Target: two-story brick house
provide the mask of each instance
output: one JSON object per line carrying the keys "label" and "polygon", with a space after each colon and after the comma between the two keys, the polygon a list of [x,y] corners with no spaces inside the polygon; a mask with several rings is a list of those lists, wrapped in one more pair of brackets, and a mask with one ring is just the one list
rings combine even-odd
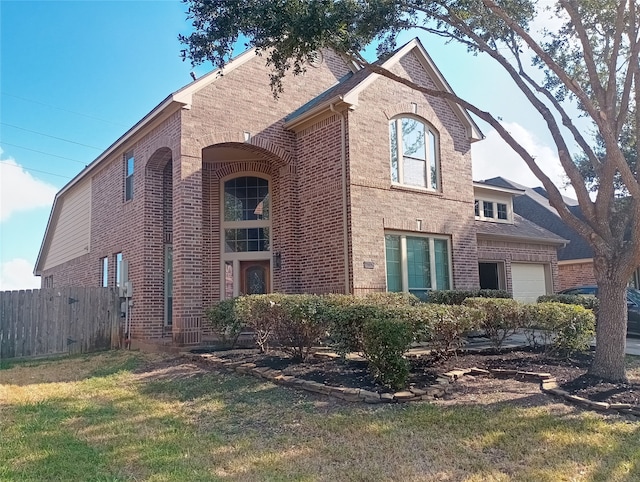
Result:
{"label": "two-story brick house", "polygon": [[[134,339],[172,338],[178,344],[196,344],[202,339],[204,310],[218,300],[243,294],[275,291],[290,293],[365,293],[388,290],[413,292],[421,296],[427,289],[473,288],[479,285],[470,144],[483,136],[466,111],[442,99],[426,96],[378,75],[355,69],[340,56],[326,50],[302,75],[285,79],[285,93],[277,100],[273,98],[264,61],[249,51],[230,62],[224,71],[208,74],[170,95],[70,182],[57,194],[35,269],[44,286],[87,285],[115,286],[125,265],[133,288],[130,333]],[[383,62],[383,66],[422,85],[451,90],[417,38]]]}

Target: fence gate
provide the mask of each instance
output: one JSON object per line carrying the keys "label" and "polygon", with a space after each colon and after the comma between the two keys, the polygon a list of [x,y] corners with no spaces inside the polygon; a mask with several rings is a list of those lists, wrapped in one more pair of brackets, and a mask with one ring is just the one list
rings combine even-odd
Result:
{"label": "fence gate", "polygon": [[62,354],[76,354],[116,347],[120,339],[118,335],[120,303],[116,290],[109,288],[95,288],[66,288],[0,292],[0,359],[44,356]]}

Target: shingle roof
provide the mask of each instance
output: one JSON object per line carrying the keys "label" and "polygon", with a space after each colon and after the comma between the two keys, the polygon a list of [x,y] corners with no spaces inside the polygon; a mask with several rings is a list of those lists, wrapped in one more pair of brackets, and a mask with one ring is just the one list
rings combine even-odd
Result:
{"label": "shingle roof", "polygon": [[[513,205],[515,213],[569,241],[567,246],[558,250],[558,261],[593,258],[593,251],[587,242],[574,230],[567,225],[558,215],[556,210],[549,203],[546,191],[542,188],[529,188],[501,177],[496,177],[482,182],[490,185],[521,189],[526,192],[522,195],[514,198]],[[582,218],[582,213],[576,201],[569,198],[564,198],[570,210],[578,217]]]}
{"label": "shingle roof", "polygon": [[514,224],[486,221],[475,220],[476,230],[478,234],[489,236],[506,237],[516,239],[541,241],[550,244],[564,244],[568,241],[519,215],[514,213]]}

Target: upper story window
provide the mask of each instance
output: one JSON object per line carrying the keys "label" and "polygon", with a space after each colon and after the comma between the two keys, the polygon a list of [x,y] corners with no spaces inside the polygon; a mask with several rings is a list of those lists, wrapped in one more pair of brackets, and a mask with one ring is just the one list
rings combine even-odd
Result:
{"label": "upper story window", "polygon": [[409,117],[401,117],[392,120],[389,125],[390,135],[391,178],[393,183],[436,191],[440,188],[438,181],[438,136],[436,131],[428,125],[417,119]]}
{"label": "upper story window", "polygon": [[241,252],[270,251],[270,207],[269,184],[267,180],[259,177],[238,177],[224,182],[223,224],[224,232],[224,251],[228,253]]}
{"label": "upper story window", "polygon": [[125,201],[133,200],[133,186],[134,164],[134,155],[132,150],[124,154],[125,174]]}
{"label": "upper story window", "polygon": [[511,217],[510,212],[510,207],[508,204],[490,200],[484,200],[476,199],[474,204],[475,218],[482,220],[496,221],[494,220],[509,222]]}

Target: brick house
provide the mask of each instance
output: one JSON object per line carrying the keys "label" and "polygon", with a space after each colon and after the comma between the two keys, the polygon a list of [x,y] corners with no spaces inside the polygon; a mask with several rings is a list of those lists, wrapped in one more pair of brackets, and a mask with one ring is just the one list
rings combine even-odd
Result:
{"label": "brick house", "polygon": [[558,277],[559,269],[557,253],[567,246],[567,240],[545,229],[519,214],[515,207],[526,191],[513,187],[500,186],[486,181],[474,182],[474,211],[476,223],[479,275],[479,284],[481,288],[506,290],[512,293],[514,298],[527,302],[535,302],[539,295],[552,293],[558,290]]}
{"label": "brick house", "polygon": [[[218,300],[243,294],[275,291],[289,293],[352,293],[358,295],[384,290],[410,291],[422,296],[428,289],[478,288],[478,250],[469,145],[483,136],[466,111],[444,100],[426,96],[385,78],[355,68],[338,55],[325,50],[302,76],[285,78],[284,93],[278,101],[273,98],[264,61],[250,50],[235,59],[221,72],[211,72],[167,97],[70,182],[56,196],[35,269],[44,286],[88,285],[113,286],[130,281],[130,335],[137,340],[171,339],[177,344],[196,344],[202,340],[204,311]],[[422,85],[451,90],[417,38],[383,61],[383,66]]]}
{"label": "brick house", "polygon": [[[500,187],[520,191],[521,195],[514,199],[514,211],[523,217],[568,241],[566,245],[559,248],[557,253],[558,263],[558,283],[555,291],[559,291],[582,285],[595,285],[596,281],[593,269],[593,252],[587,241],[561,219],[554,208],[550,205],[546,191],[542,187],[530,188],[501,177],[496,177],[482,182],[497,188]],[[577,201],[573,199],[565,197],[565,202],[574,215],[582,218],[582,213]],[[630,286],[640,288],[640,267],[634,274],[630,282]]]}

